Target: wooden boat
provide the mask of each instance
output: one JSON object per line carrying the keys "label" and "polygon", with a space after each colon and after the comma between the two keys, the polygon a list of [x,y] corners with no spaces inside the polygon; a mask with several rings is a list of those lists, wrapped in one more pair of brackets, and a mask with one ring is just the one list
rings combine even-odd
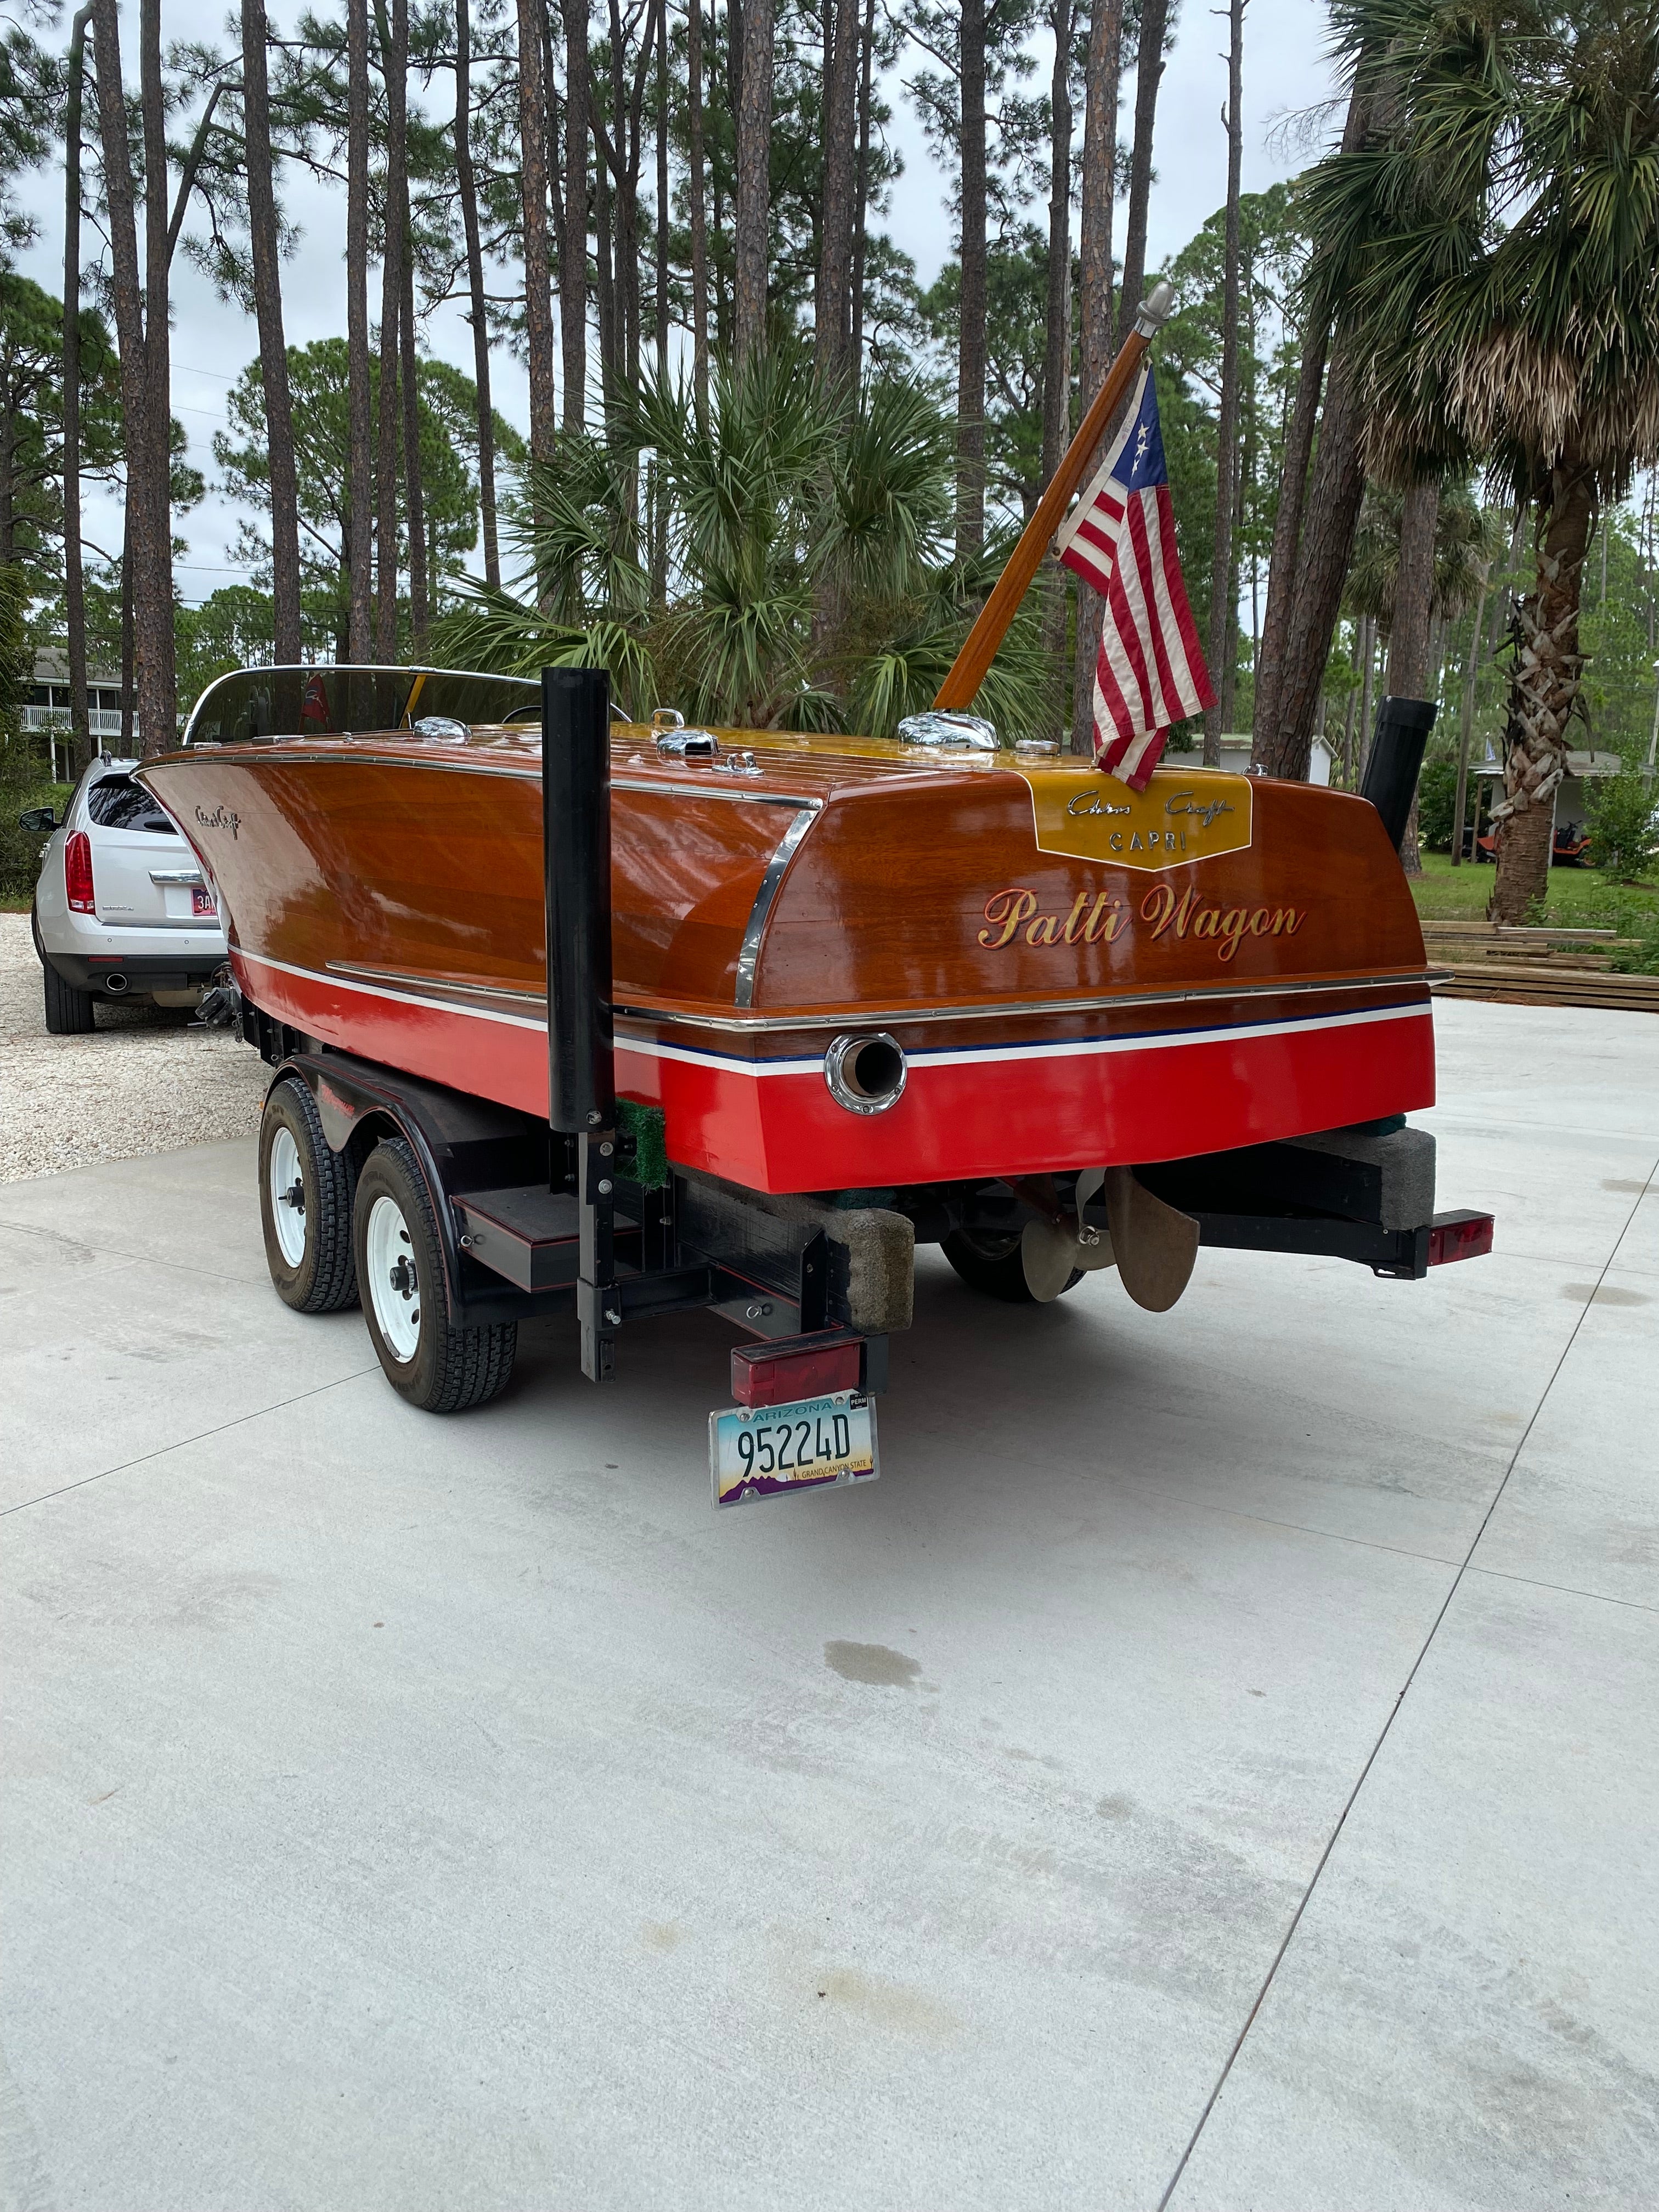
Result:
{"label": "wooden boat", "polygon": [[425,669],[245,671],[209,688],[177,751],[141,771],[210,871],[226,917],[238,1019],[275,1070],[261,1127],[259,1184],[267,1255],[278,1294],[306,1312],[362,1301],[383,1371],[410,1401],[441,1412],[482,1403],[505,1385],[519,1317],[574,1307],[585,1374],[605,1381],[625,1319],[708,1306],[769,1343],[732,1356],[737,1410],[710,1417],[714,1502],[872,1476],[888,1334],[909,1325],[914,1246],[935,1241],[970,1287],[1004,1300],[1049,1299],[1105,1266],[1142,1306],[1164,1311],[1182,1293],[1201,1243],[1344,1256],[1396,1277],[1490,1249],[1491,1218],[1433,1214],[1433,1139],[1402,1124],[1434,1097],[1432,1021],[1422,936],[1395,852],[1433,707],[1408,701],[1372,749],[1376,800],[1218,772],[1158,771],[1141,791],[1039,747],[1007,750],[965,710],[1170,298],[1157,286],[934,700],[895,740],[685,728],[678,713],[613,724],[602,673],[545,670],[541,685]]}
{"label": "wooden boat", "polygon": [[[1322,788],[1210,771],[1159,770],[1141,795],[1076,762],[1028,753],[723,729],[694,735],[668,726],[615,725],[611,744],[614,1027],[617,1091],[664,1112],[671,1160],[762,1194],[866,1191],[1177,1160],[1367,1122],[1427,1107],[1435,1097],[1431,981],[1413,902],[1375,806]],[[274,735],[270,675],[229,677],[204,696],[180,751],[146,764],[143,779],[185,830],[219,889],[239,987],[266,1014],[327,1045],[542,1118],[549,1108],[541,738],[537,686],[427,672],[377,675],[379,727],[352,726],[343,675],[310,672],[311,710]]]}

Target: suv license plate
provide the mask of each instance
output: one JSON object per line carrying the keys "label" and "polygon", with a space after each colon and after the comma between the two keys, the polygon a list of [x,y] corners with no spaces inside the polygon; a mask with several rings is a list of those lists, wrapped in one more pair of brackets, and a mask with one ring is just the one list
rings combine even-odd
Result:
{"label": "suv license plate", "polygon": [[874,1401],[859,1392],[840,1392],[817,1398],[756,1408],[735,1407],[710,1413],[710,1455],[714,1505],[718,1509],[772,1496],[876,1480],[878,1471]]}

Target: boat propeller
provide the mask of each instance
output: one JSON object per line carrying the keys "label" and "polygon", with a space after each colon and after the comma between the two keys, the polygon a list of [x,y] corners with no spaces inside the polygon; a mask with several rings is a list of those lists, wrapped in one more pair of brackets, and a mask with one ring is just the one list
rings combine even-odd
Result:
{"label": "boat propeller", "polygon": [[1104,1269],[1115,1264],[1115,1240],[1106,1229],[1086,1219],[1085,1209],[1102,1188],[1107,1170],[1094,1168],[1079,1174],[1073,1212],[1054,1206],[1043,1217],[1027,1223],[1021,1237],[1021,1258],[1025,1280],[1035,1301],[1049,1303],[1066,1287],[1074,1273]]}
{"label": "boat propeller", "polygon": [[[1046,1206],[1042,1217],[1026,1223],[1021,1239],[1022,1267],[1034,1300],[1046,1304],[1060,1295],[1075,1273],[1116,1266],[1128,1296],[1146,1310],[1161,1312],[1170,1309],[1183,1293],[1194,1269],[1199,1243],[1199,1224],[1146,1189],[1128,1167],[1087,1170],[1079,1174],[1072,1207]],[[1086,1209],[1103,1189],[1109,1230],[1087,1218]],[[1022,1194],[1036,1203],[1036,1194],[1026,1188]]]}
{"label": "boat propeller", "polygon": [[1121,1280],[1133,1302],[1153,1313],[1168,1310],[1178,1301],[1191,1278],[1199,1245],[1199,1223],[1156,1196],[1138,1181],[1131,1167],[1108,1170],[1105,1179],[1107,1209]]}

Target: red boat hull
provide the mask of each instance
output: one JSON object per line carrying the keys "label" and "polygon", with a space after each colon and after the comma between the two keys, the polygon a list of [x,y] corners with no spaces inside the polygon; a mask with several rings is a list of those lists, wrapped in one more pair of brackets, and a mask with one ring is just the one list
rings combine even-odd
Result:
{"label": "red boat hull", "polygon": [[[781,1038],[776,1056],[748,1058],[694,1042],[618,1032],[617,1081],[623,1096],[665,1109],[677,1162],[765,1192],[861,1188],[1158,1161],[1320,1131],[1433,1104],[1434,1030],[1427,997],[1401,993],[1401,1003],[1112,1035],[910,1049],[904,1094],[879,1116],[849,1115],[835,1103],[824,1083],[821,1053],[795,1054]],[[270,1015],[341,1048],[539,1115],[548,1109],[546,1024],[528,1012],[446,1004],[416,993],[301,969],[238,951],[232,959],[243,990]]]}

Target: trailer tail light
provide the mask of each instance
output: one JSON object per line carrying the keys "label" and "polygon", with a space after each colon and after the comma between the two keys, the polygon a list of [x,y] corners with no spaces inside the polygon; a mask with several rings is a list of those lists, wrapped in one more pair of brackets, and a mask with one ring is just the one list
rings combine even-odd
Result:
{"label": "trailer tail light", "polygon": [[1437,1215],[1430,1224],[1427,1263],[1431,1267],[1491,1253],[1492,1249],[1494,1219],[1491,1214],[1470,1211],[1456,1211]]}
{"label": "trailer tail light", "polygon": [[90,914],[95,911],[94,877],[89,839],[84,831],[77,830],[69,836],[64,846],[64,866],[67,902],[72,911]]}
{"label": "trailer tail light", "polygon": [[864,1387],[865,1339],[846,1330],[830,1330],[732,1347],[731,1357],[732,1392],[738,1405],[752,1407],[781,1404]]}

